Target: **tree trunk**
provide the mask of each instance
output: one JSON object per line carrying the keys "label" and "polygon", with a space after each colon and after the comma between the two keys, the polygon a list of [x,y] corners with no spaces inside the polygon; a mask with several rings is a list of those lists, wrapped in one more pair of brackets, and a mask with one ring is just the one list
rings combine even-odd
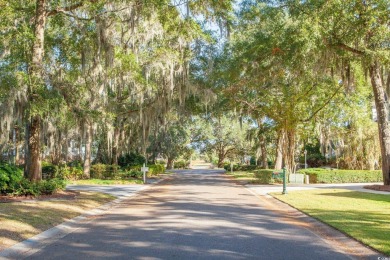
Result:
{"label": "tree trunk", "polygon": [[39,181],[42,177],[41,169],[40,150],[41,146],[40,139],[40,132],[41,118],[34,110],[32,114],[31,108],[38,105],[34,104],[36,99],[36,88],[43,84],[42,74],[44,51],[44,36],[46,21],[46,0],[37,0],[36,3],[35,26],[34,33],[34,41],[32,49],[32,62],[28,72],[30,79],[30,84],[28,92],[28,97],[30,109],[29,108],[30,113],[29,117],[30,121],[27,125],[29,129],[27,138],[28,142],[28,151],[26,159],[25,175],[32,181]]}
{"label": "tree trunk", "polygon": [[85,156],[84,163],[83,172],[84,178],[90,178],[91,159],[91,150],[92,142],[93,130],[92,123],[89,123],[88,126],[86,134]]}
{"label": "tree trunk", "polygon": [[78,148],[78,159],[80,163],[83,161],[82,150],[82,145],[83,139],[82,141],[82,136],[79,137]]}
{"label": "tree trunk", "polygon": [[285,131],[284,142],[284,146],[285,148],[283,152],[284,162],[285,162],[285,166],[289,174],[294,173],[295,165],[295,130],[293,129],[286,129]]}
{"label": "tree trunk", "polygon": [[218,168],[223,168],[224,166],[225,152],[226,151],[222,150],[218,153]]}
{"label": "tree trunk", "polygon": [[260,140],[261,153],[262,159],[262,166],[264,169],[268,169],[268,161],[267,157],[268,157],[267,155],[266,142],[265,138],[261,133],[259,138]]}
{"label": "tree trunk", "polygon": [[114,132],[113,142],[114,140],[114,142],[112,146],[112,159],[111,164],[113,165],[117,165],[118,163],[119,151],[119,142],[120,132],[119,125],[116,125]]}
{"label": "tree trunk", "polygon": [[69,131],[65,130],[65,137],[64,144],[62,146],[63,160],[64,158],[65,163],[69,162],[68,161],[68,155],[69,147],[68,136],[68,132]]}
{"label": "tree trunk", "polygon": [[167,165],[167,169],[172,169],[173,167],[173,163],[174,159],[173,158],[169,158],[168,156]]}
{"label": "tree trunk", "polygon": [[28,134],[29,132],[28,139],[27,157],[26,166],[26,176],[29,180],[34,181],[40,181],[42,178],[41,168],[40,149],[40,133],[41,121],[40,116],[34,116],[31,121],[28,125]]}
{"label": "tree trunk", "polygon": [[275,170],[279,170],[282,169],[283,155],[283,136],[283,132],[281,131],[279,131],[279,134],[277,142],[276,158],[275,165]]}
{"label": "tree trunk", "polygon": [[218,161],[218,168],[224,168],[224,158],[219,158]]}
{"label": "tree trunk", "polygon": [[382,163],[382,169],[384,185],[390,185],[390,128],[388,122],[388,104],[386,100],[385,90],[382,83],[380,76],[380,66],[376,60],[374,63],[370,65],[369,71],[375,99],[375,103],[376,107],[380,142]]}
{"label": "tree trunk", "polygon": [[18,125],[15,129],[15,164],[18,165],[20,164],[20,152],[19,148],[20,136],[20,129]]}

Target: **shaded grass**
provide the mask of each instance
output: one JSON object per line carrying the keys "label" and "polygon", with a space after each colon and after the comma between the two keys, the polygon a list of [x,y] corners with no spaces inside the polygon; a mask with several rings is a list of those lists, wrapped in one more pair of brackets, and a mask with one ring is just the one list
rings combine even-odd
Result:
{"label": "shaded grass", "polygon": [[[240,181],[249,184],[265,184],[264,180],[260,179],[255,175],[257,174],[253,171],[236,171],[230,172],[232,171],[226,171],[226,174],[231,176]],[[271,183],[265,182],[268,184],[273,184]],[[278,183],[278,180],[277,181]]]}
{"label": "shaded grass", "polygon": [[117,185],[124,184],[122,185],[129,184],[142,184],[144,180],[138,179],[118,180],[113,180],[93,179],[88,179],[86,180],[76,180],[72,181],[70,180],[69,179],[68,184],[77,185]]}
{"label": "shaded grass", "polygon": [[6,248],[40,233],[65,221],[80,215],[88,210],[94,209],[106,203],[115,199],[113,196],[101,193],[82,192],[73,200],[60,199],[49,201],[29,201],[6,203],[0,203],[0,250]]}
{"label": "shaded grass", "polygon": [[255,176],[254,172],[246,171],[236,171],[230,172],[232,171],[227,171],[226,174],[231,176],[238,180],[243,181],[250,183],[255,183],[257,179]]}
{"label": "shaded grass", "polygon": [[272,193],[271,195],[284,202],[328,224],[345,233],[371,247],[390,256],[390,195],[385,195],[368,193],[337,189],[317,189],[319,190],[295,191],[291,192],[287,195],[282,195],[279,193]]}

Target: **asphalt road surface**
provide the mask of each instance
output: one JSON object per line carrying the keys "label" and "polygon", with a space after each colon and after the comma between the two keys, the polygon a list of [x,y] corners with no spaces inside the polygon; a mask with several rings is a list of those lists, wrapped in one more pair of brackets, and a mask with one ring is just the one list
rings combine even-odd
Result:
{"label": "asphalt road surface", "polygon": [[283,221],[283,217],[265,207],[259,199],[243,187],[236,184],[220,172],[207,170],[190,170],[179,172],[167,180],[147,190],[141,192],[138,196],[124,200],[108,212],[95,218],[58,241],[54,241],[27,259],[164,259],[333,259],[351,259],[348,255],[337,250],[332,244],[305,228]]}

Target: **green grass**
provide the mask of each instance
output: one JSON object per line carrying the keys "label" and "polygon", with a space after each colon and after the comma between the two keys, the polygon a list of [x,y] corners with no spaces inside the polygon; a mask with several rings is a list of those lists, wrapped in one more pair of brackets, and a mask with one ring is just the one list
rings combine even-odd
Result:
{"label": "green grass", "polygon": [[385,195],[351,191],[339,189],[317,189],[319,190],[299,191],[295,191],[291,192],[287,195],[282,195],[279,193],[270,194],[278,199],[324,222],[349,235],[369,246],[390,256],[390,195]]}
{"label": "green grass", "polygon": [[236,179],[243,181],[247,181],[248,183],[252,183],[256,181],[256,178],[253,172],[245,171],[232,171],[234,172],[227,171],[226,174],[231,176],[235,178]]}
{"label": "green grass", "polygon": [[69,180],[68,183],[68,184],[77,185],[109,185],[128,184],[142,184],[143,182],[143,180],[139,179],[119,180],[111,180],[93,179],[90,179],[86,180],[77,180],[73,181]]}

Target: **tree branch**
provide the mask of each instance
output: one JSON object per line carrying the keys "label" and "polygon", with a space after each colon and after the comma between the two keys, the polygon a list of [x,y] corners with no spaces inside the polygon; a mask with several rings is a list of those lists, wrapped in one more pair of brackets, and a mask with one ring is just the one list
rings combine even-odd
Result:
{"label": "tree branch", "polygon": [[313,112],[313,114],[306,119],[305,119],[300,122],[308,122],[319,112],[329,104],[330,102],[336,95],[343,86],[344,85],[340,85],[337,89],[327,101],[323,103],[323,105],[318,108],[318,109]]}
{"label": "tree branch", "polygon": [[339,48],[353,53],[359,55],[364,55],[365,53],[365,52],[351,47],[343,43],[338,42],[335,46]]}
{"label": "tree branch", "polygon": [[[85,3],[86,2],[82,2],[69,6],[63,8],[59,8],[52,10],[48,12],[47,11],[47,16],[51,16],[55,15],[59,13],[63,13],[67,12],[72,11],[84,5]],[[96,0],[90,0],[90,2],[96,2]]]}

